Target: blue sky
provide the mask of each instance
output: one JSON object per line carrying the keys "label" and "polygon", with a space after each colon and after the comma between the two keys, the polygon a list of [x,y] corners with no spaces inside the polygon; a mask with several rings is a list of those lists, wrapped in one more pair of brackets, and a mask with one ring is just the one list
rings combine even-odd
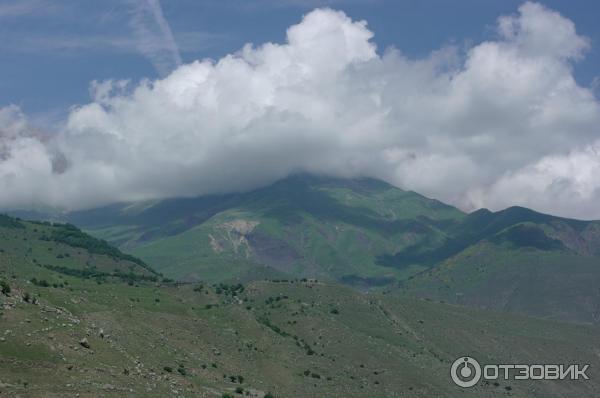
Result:
{"label": "blue sky", "polygon": [[[0,5],[0,105],[17,104],[38,124],[52,123],[60,119],[71,105],[90,101],[88,87],[91,80],[156,78],[158,74],[149,59],[136,46],[137,38],[131,23],[136,1],[120,0],[1,0]],[[163,0],[161,5],[184,62],[208,57],[216,59],[240,49],[245,43],[284,42],[286,28],[299,21],[304,14],[316,7],[328,6],[343,11],[355,20],[366,19],[379,51],[393,45],[410,57],[421,57],[448,44],[465,45],[496,36],[493,26],[500,15],[513,14],[522,2],[510,0],[407,0],[401,1],[371,0],[327,1],[311,0],[230,0]],[[549,0],[542,3],[575,22],[578,33],[591,39],[592,46],[584,59],[575,64],[575,76],[580,84],[589,86],[600,73],[600,25],[598,21],[600,3],[592,0],[563,1]]]}

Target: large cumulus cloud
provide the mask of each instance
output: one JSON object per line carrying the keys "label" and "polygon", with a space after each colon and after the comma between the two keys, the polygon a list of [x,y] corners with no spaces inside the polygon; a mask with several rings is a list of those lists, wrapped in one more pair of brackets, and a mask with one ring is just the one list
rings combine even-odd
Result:
{"label": "large cumulus cloud", "polygon": [[573,22],[538,4],[527,2],[520,7],[517,14],[498,18],[496,39],[476,44],[464,52],[454,48],[443,48],[422,59],[410,59],[394,48],[379,53],[365,21],[353,21],[341,12],[320,8],[306,15],[299,24],[288,28],[286,44],[249,45],[217,61],[205,60],[182,65],[165,78],[136,85],[122,81],[92,83],[92,103],[72,109],[63,130],[49,139],[31,133],[24,116],[14,106],[0,112],[0,207],[54,206],[69,209],[87,207],[110,202],[247,190],[301,170],[338,176],[370,176],[447,201],[466,209],[484,206],[498,208],[518,204],[557,214],[587,218],[600,218],[600,159],[596,151],[600,146],[600,104],[591,89],[578,85],[573,76],[573,66],[591,46],[587,39],[577,34]]}

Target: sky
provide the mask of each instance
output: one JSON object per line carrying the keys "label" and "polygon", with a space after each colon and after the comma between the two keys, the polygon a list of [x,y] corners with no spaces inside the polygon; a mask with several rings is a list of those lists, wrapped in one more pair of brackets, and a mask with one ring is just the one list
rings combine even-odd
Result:
{"label": "sky", "polygon": [[593,1],[561,1],[531,2],[479,0],[444,1],[440,0],[401,1],[231,0],[107,0],[102,2],[74,0],[0,0],[0,209],[81,209],[116,202],[250,190],[299,171],[345,177],[370,176],[445,201],[468,211],[483,207],[497,210],[516,204],[567,217],[600,220],[600,27],[597,23],[600,5]]}

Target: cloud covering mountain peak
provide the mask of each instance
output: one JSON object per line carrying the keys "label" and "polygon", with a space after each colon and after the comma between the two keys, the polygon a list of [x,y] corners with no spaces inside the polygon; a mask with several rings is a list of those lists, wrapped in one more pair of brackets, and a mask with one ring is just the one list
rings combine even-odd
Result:
{"label": "cloud covering mountain peak", "polygon": [[421,59],[410,59],[394,48],[378,54],[372,34],[365,21],[353,21],[341,11],[317,8],[287,30],[287,42],[249,45],[216,61],[203,60],[181,65],[165,78],[135,84],[121,80],[92,83],[92,103],[72,108],[63,130],[48,137],[30,133],[25,116],[13,106],[0,111],[0,180],[0,206],[5,208],[51,206],[74,209],[121,201],[238,191],[254,188],[300,171],[348,177],[370,176],[450,202],[466,209],[484,206],[496,208],[517,204],[567,216],[600,219],[600,172],[600,159],[596,154],[600,137],[600,103],[589,88],[578,85],[572,74],[573,64],[584,56],[591,43],[577,34],[573,22],[536,3],[524,3],[517,14],[498,18],[496,39],[479,43],[463,52],[453,47],[442,48]]}

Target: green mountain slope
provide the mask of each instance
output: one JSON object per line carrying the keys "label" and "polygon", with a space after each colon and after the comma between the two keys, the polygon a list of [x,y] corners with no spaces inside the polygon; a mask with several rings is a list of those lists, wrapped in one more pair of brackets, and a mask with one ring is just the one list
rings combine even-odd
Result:
{"label": "green mountain slope", "polygon": [[600,315],[598,285],[600,276],[600,223],[559,218],[519,207],[513,207],[497,212],[482,209],[469,214],[412,192],[403,191],[380,181],[369,179],[349,180],[300,175],[248,193],[119,205],[67,215],[69,221],[143,259],[168,277],[181,280],[230,281],[247,281],[268,278],[312,277],[362,287],[388,286],[395,289],[399,281],[403,294],[545,317],[584,322],[598,322]]}
{"label": "green mountain slope", "polygon": [[[600,262],[598,257],[581,256],[574,253],[558,250],[541,250],[535,247],[507,248],[507,243],[498,244],[488,241],[483,241],[464,250],[436,267],[400,283],[400,292],[413,296],[433,298],[450,302],[521,313],[543,317],[582,322],[600,323]],[[560,245],[560,241],[544,240],[543,245]]]}
{"label": "green mountain slope", "polygon": [[[600,386],[600,360],[591,348],[600,345],[600,333],[596,327],[547,321],[377,293],[363,293],[345,286],[308,280],[257,281],[242,285],[179,284],[166,282],[140,262],[68,226],[25,222],[0,216],[0,394],[8,396],[46,397],[159,397],[182,396],[207,397],[243,396],[305,397],[310,396],[345,397],[480,397],[534,397],[593,396]],[[470,389],[461,389],[450,382],[449,364],[462,355],[471,355],[483,361],[502,363],[591,363],[590,381],[501,381],[497,384],[482,382]]]}
{"label": "green mountain slope", "polygon": [[440,256],[440,262],[434,267],[400,283],[401,291],[412,296],[429,297],[450,302],[566,320],[596,323],[600,322],[600,251],[600,223],[571,220],[540,214],[521,208],[511,208],[502,212],[494,213],[482,211],[469,215],[457,231],[443,246],[421,254],[425,256],[444,251],[447,257]]}
{"label": "green mountain slope", "polygon": [[68,215],[69,221],[143,259],[167,276],[182,280],[209,280],[216,281],[233,278],[252,279],[259,275],[284,273],[294,277],[315,277],[354,284],[377,285],[404,278],[424,269],[423,264],[414,263],[401,267],[391,267],[379,260],[415,244],[441,244],[445,238],[444,228],[462,219],[464,214],[452,207],[411,192],[403,191],[383,182],[371,179],[347,180],[301,175],[288,178],[270,186],[247,193],[190,199],[172,199],[163,201],[112,206]]}
{"label": "green mountain slope", "polygon": [[[445,228],[446,238],[439,244],[416,244],[394,255],[384,257],[383,261],[391,266],[401,266],[413,263],[427,264],[431,265],[436,264],[485,239],[491,239],[495,241],[506,240],[513,243],[508,249],[519,247],[536,247],[542,250],[548,250],[553,248],[559,250],[574,251],[582,255],[595,255],[600,254],[600,223],[567,219],[544,214],[520,207],[512,207],[495,213],[485,209],[481,209],[466,216],[460,222],[452,224]],[[503,234],[497,235],[504,230]]]}
{"label": "green mountain slope", "polygon": [[[104,241],[91,237],[72,225],[68,224],[55,224],[47,222],[27,222],[5,216],[0,214],[0,253],[7,266],[18,262],[22,268],[21,272],[26,271],[39,281],[48,274],[58,274],[92,278],[102,281],[109,279],[118,279],[131,282],[140,280],[157,281],[162,277],[158,273],[140,259],[122,252]],[[59,283],[57,279],[52,279],[51,284]]]}

